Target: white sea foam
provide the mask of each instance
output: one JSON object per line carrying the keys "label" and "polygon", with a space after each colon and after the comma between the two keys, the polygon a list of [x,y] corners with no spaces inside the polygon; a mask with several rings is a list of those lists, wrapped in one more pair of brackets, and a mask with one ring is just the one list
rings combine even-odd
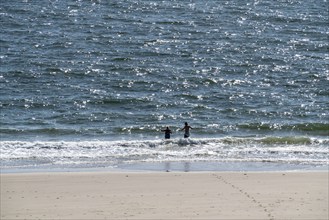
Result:
{"label": "white sea foam", "polygon": [[48,164],[68,166],[74,166],[78,164],[83,164],[96,167],[99,166],[141,162],[189,161],[252,162],[298,163],[296,164],[323,165],[328,164],[328,139],[312,139],[304,137],[283,137],[245,138],[227,137],[225,138],[201,139],[182,139],[160,140],[130,141],[90,141],[72,142],[68,141],[52,142],[37,142],[1,141],[1,153],[0,157],[3,167],[16,167],[20,165],[25,166],[38,166],[44,164]]}

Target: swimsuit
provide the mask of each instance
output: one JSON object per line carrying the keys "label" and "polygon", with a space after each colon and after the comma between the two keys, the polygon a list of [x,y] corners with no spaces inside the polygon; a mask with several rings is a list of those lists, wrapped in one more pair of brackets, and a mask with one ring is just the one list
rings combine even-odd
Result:
{"label": "swimsuit", "polygon": [[167,131],[166,129],[165,134],[165,139],[170,139],[170,135],[171,131],[169,130]]}

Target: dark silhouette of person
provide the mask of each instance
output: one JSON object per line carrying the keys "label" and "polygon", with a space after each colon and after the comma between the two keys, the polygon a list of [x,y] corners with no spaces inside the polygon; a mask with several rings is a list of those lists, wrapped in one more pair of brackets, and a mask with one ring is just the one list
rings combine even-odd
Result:
{"label": "dark silhouette of person", "polygon": [[165,139],[170,139],[170,134],[173,132],[168,128],[170,127],[166,127],[166,128],[167,129],[163,130],[160,131],[165,132]]}
{"label": "dark silhouette of person", "polygon": [[186,121],[185,124],[184,128],[180,129],[183,130],[185,130],[184,137],[185,138],[189,138],[190,136],[190,129],[193,129],[191,126],[190,127]]}

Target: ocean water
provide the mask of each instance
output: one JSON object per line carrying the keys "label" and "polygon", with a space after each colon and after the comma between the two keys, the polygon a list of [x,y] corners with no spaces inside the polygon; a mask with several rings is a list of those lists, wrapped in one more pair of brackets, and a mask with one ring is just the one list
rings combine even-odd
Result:
{"label": "ocean water", "polygon": [[[24,0],[17,1],[3,0],[0,5],[0,66],[0,149],[1,169],[24,168],[79,168],[126,167],[130,164],[198,163],[205,162],[208,168],[221,164],[222,169],[227,170],[224,165],[247,169],[256,164],[258,168],[264,165],[304,168],[329,167],[329,21],[327,0],[234,1],[168,0],[161,1],[143,0],[40,1]],[[182,127],[185,121],[193,127],[190,139],[183,139]],[[169,125],[173,132],[171,140],[164,140],[164,133],[160,131]]]}

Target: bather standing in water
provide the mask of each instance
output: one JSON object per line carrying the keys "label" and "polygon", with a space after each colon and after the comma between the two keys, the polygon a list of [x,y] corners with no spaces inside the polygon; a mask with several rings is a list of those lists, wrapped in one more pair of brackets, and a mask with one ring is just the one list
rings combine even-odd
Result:
{"label": "bather standing in water", "polygon": [[170,139],[170,134],[173,132],[168,128],[170,127],[166,127],[166,128],[167,129],[163,130],[160,131],[165,132],[165,139]]}
{"label": "bather standing in water", "polygon": [[190,136],[190,129],[193,129],[191,126],[190,127],[186,121],[185,124],[184,128],[180,129],[183,130],[185,130],[184,137],[185,138],[189,138]]}

